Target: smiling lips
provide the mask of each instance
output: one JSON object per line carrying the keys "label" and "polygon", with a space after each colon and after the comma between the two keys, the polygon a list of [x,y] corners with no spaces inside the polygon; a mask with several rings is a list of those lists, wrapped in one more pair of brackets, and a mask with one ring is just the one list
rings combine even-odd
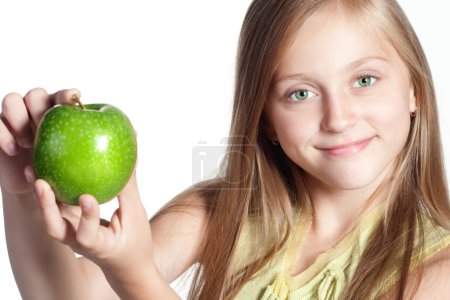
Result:
{"label": "smiling lips", "polygon": [[370,138],[360,140],[349,143],[334,146],[325,148],[317,148],[320,150],[324,152],[329,155],[336,157],[343,157],[352,155],[357,153],[361,151],[367,147],[370,143],[374,137],[370,137]]}

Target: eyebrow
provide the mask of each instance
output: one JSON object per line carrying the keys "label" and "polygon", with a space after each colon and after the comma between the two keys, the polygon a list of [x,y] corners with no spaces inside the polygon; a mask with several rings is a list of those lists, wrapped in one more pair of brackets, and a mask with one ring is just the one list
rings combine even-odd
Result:
{"label": "eyebrow", "polygon": [[[385,58],[376,56],[368,56],[370,57],[365,57],[357,60],[348,64],[345,68],[347,71],[350,70],[354,69],[370,61],[375,60],[381,61],[386,63],[389,61]],[[301,73],[294,73],[296,74],[285,75],[275,78],[274,84],[275,83],[279,83],[279,82],[294,78],[302,79],[303,78],[308,78],[307,74]]]}
{"label": "eyebrow", "polygon": [[368,57],[362,58],[355,61],[349,64],[348,65],[346,68],[348,70],[354,69],[368,62],[374,60],[378,60],[387,63],[388,61],[386,58],[374,56],[370,56]]}

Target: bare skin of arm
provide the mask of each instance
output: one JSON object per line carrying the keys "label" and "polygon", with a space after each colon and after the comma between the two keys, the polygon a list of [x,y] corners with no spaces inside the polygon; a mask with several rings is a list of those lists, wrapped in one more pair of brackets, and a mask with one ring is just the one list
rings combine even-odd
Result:
{"label": "bare skin of arm", "polygon": [[15,278],[23,299],[67,299],[86,299],[87,289],[81,289],[76,286],[89,286],[84,277],[80,276],[82,269],[75,256],[74,252],[67,246],[51,238],[46,232],[39,213],[37,203],[31,193],[15,195],[2,192],[6,239],[10,261]]}
{"label": "bare skin of arm", "polygon": [[[416,269],[411,272],[406,283],[404,299],[422,300],[435,299],[450,299],[450,276],[448,271],[450,267],[450,246],[448,246],[431,257],[423,263],[423,271],[420,284],[418,280],[420,276]],[[398,283],[395,283],[379,300],[386,300],[395,299],[396,293],[398,289]]]}
{"label": "bare skin of arm", "polygon": [[[178,295],[168,285],[193,264],[198,245],[203,237],[205,218],[201,211],[167,214],[155,220],[149,226],[148,218],[140,200],[135,174],[118,197],[119,207],[107,226],[100,226],[99,206],[93,196],[83,195],[80,199],[83,209],[58,203],[51,189],[44,180],[35,180],[31,167],[31,149],[36,127],[45,112],[54,105],[60,103],[71,103],[70,97],[78,90],[66,90],[50,95],[44,89],[33,89],[22,98],[19,94],[8,94],[3,101],[0,122],[0,183],[2,194],[7,245],[13,272],[23,299],[179,299]],[[76,258],[75,253],[82,254],[82,258]]]}

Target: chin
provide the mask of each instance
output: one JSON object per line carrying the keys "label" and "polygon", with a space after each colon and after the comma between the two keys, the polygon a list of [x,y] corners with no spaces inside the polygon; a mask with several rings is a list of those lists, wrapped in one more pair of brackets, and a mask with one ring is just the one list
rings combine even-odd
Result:
{"label": "chin", "polygon": [[334,189],[345,190],[357,190],[362,189],[367,187],[373,183],[373,181],[369,180],[361,180],[361,178],[356,179],[358,178],[348,179],[341,178],[330,182],[324,182],[328,185],[334,188]]}
{"label": "chin", "polygon": [[384,177],[384,172],[353,172],[349,174],[342,172],[336,172],[325,174],[322,176],[316,176],[315,181],[321,182],[325,185],[333,189],[340,190],[357,190],[366,188],[370,186],[374,189],[381,183]]}

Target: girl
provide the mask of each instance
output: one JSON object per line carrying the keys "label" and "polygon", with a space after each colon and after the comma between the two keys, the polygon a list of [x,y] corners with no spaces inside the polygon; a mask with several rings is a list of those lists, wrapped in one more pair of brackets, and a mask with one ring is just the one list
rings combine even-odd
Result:
{"label": "girl", "polygon": [[[16,279],[24,298],[63,299],[177,299],[168,284],[196,262],[197,267],[190,293],[192,299],[425,299],[450,297],[446,273],[450,263],[450,208],[442,157],[435,98],[431,76],[422,48],[407,19],[395,0],[255,0],[248,10],[242,29],[238,53],[235,97],[227,156],[217,178],[194,185],[176,197],[151,218],[149,228],[134,176],[118,197],[120,206],[107,225],[100,225],[98,205],[91,195],[80,195],[80,208],[59,204],[47,183],[34,177],[30,163],[30,150],[34,127],[38,124],[44,112],[56,103],[67,103],[76,89],[49,95],[42,89],[33,89],[22,99],[17,93],[5,96],[0,127],[0,173],[9,253]],[[84,256],[76,260],[74,251]]]}

